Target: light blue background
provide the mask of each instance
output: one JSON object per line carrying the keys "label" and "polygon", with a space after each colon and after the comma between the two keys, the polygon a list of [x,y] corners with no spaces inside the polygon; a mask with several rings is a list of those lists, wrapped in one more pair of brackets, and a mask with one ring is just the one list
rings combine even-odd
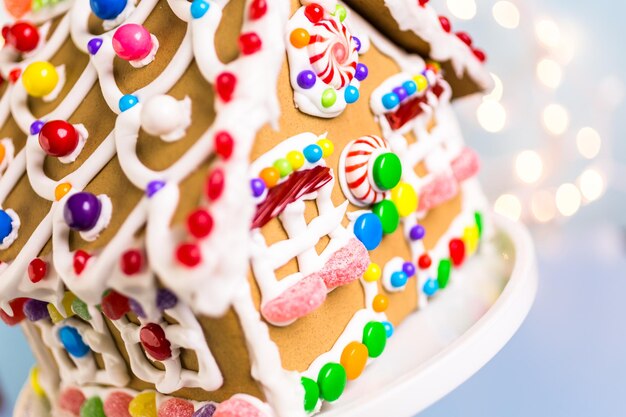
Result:
{"label": "light blue background", "polygon": [[[423,413],[419,417],[513,417],[517,416],[622,417],[626,415],[626,334],[623,323],[626,316],[626,235],[623,228],[626,224],[626,197],[622,186],[626,173],[616,168],[609,177],[612,184],[603,199],[584,208],[572,220],[532,227],[537,245],[541,282],[535,306],[520,330],[496,358],[465,384]],[[575,131],[585,125],[597,126],[606,142],[611,142],[612,152],[600,156],[601,165],[609,166],[611,160],[619,165],[626,161],[626,143],[621,133],[626,127],[626,112],[623,105],[609,112],[597,104],[597,80],[609,75],[625,81],[626,57],[623,53],[625,1],[555,0],[513,0],[522,10],[521,28],[508,31],[497,26],[491,17],[492,0],[478,0],[478,17],[470,22],[454,23],[455,27],[467,29],[490,56],[489,68],[503,79],[505,86],[503,101],[509,111],[508,127],[500,134],[487,134],[477,126],[473,113],[476,102],[462,103],[460,113],[469,143],[480,151],[486,161],[483,176],[486,192],[493,201],[499,194],[520,186],[510,172],[510,163],[517,152],[526,148],[543,149],[556,143],[541,128],[538,115],[542,107],[554,99],[565,104],[571,112],[571,130],[557,140],[559,158],[548,162],[552,168],[549,180],[556,186],[564,181],[572,181],[585,165],[575,156]],[[534,39],[533,20],[540,16],[549,16],[558,22],[577,28],[578,43],[575,58],[565,69],[563,85],[553,94],[537,88],[534,72],[536,63],[545,53]],[[26,377],[33,360],[19,329],[0,326],[0,381],[4,403],[0,417],[11,416],[11,405]],[[441,12],[446,13],[444,0],[431,0]]]}

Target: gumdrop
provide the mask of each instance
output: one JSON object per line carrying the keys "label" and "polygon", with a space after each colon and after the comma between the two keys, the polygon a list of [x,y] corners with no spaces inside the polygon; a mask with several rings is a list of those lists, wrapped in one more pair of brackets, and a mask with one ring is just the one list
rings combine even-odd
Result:
{"label": "gumdrop", "polygon": [[131,395],[120,391],[117,391],[110,394],[106,399],[104,403],[104,411],[107,417],[131,417],[131,416],[128,410],[129,409],[129,405],[133,399]]}
{"label": "gumdrop", "polygon": [[128,407],[128,410],[131,416],[132,417],[157,417],[156,406],[156,393],[152,391],[146,391],[136,396],[130,403]]}
{"label": "gumdrop", "polygon": [[157,415],[159,417],[192,417],[194,410],[194,406],[188,401],[178,398],[171,398],[160,405]]}
{"label": "gumdrop", "polygon": [[47,307],[48,303],[43,301],[33,299],[29,299],[24,305],[23,311],[28,320],[32,321],[36,321],[48,318],[50,317]]}
{"label": "gumdrop", "polygon": [[83,393],[79,390],[75,388],[67,388],[60,393],[59,400],[59,407],[75,416],[79,416],[81,407],[86,400],[86,398]]}
{"label": "gumdrop", "polygon": [[130,311],[129,301],[128,298],[114,290],[110,290],[102,299],[102,311],[106,317],[112,320],[118,320],[123,316]]}
{"label": "gumdrop", "polygon": [[80,409],[80,417],[107,417],[104,412],[103,403],[100,397],[95,396],[90,398],[85,401]]}
{"label": "gumdrop", "polygon": [[213,415],[213,417],[265,417],[263,413],[250,403],[240,398],[232,397],[230,399],[223,402],[218,405],[216,411]]}
{"label": "gumdrop", "polygon": [[216,406],[214,404],[210,403],[203,406],[196,411],[192,416],[193,417],[213,417],[216,410]]}
{"label": "gumdrop", "polygon": [[12,310],[12,314],[10,315],[2,309],[0,309],[0,317],[6,325],[13,326],[19,323],[25,319],[24,308],[25,303],[30,299],[26,298],[17,298],[10,301],[9,304]]}

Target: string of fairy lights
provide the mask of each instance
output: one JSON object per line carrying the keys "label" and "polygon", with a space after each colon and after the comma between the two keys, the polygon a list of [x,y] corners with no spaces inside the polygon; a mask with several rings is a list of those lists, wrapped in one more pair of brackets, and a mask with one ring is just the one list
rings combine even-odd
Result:
{"label": "string of fairy lights", "polygon": [[[502,55],[491,53],[489,61],[510,60],[512,54],[520,54],[522,59],[536,60],[534,74],[519,82],[525,82],[532,77],[532,86],[525,89],[526,94],[534,94],[533,105],[523,109],[526,127],[536,125],[538,130],[529,129],[529,134],[539,131],[540,142],[538,148],[528,148],[530,141],[518,141],[519,149],[516,155],[508,158],[505,169],[512,167],[514,181],[508,181],[507,190],[495,198],[494,210],[512,219],[540,224],[562,220],[578,213],[582,207],[597,201],[605,195],[608,186],[625,189],[623,185],[616,184],[619,171],[626,173],[626,169],[611,157],[611,133],[609,118],[594,125],[582,118],[573,118],[569,100],[558,100],[557,90],[567,88],[563,82],[568,74],[568,66],[576,56],[580,37],[584,35],[584,27],[571,28],[552,17],[537,17],[536,3],[519,0],[476,1],[472,0],[445,0],[448,12],[457,19],[471,21],[480,13],[481,30],[485,31],[485,15],[489,7],[489,21],[500,31],[518,31],[529,48]],[[471,122],[477,123],[484,131],[496,134],[498,140],[506,139],[509,133],[508,113],[503,99],[508,91],[500,76],[492,73],[495,87],[477,106]],[[602,112],[613,112],[624,99],[624,83],[618,77],[610,75],[598,80],[599,86],[593,90],[602,100]],[[597,97],[583,97],[584,102],[597,103]],[[581,169],[572,176],[569,168],[579,165]],[[484,165],[492,163],[487,157]],[[520,89],[516,88],[514,94],[520,94]],[[564,171],[568,179],[562,180]],[[509,97],[509,101],[517,99]]]}

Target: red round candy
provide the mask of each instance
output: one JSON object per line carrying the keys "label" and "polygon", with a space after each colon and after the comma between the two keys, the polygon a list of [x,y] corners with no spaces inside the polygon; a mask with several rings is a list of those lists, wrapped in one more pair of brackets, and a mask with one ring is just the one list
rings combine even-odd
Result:
{"label": "red round candy", "polygon": [[160,405],[157,413],[157,417],[192,417],[194,413],[194,406],[188,401],[178,398],[172,398],[167,400]]}
{"label": "red round candy", "polygon": [[140,331],[140,340],[143,347],[148,354],[154,359],[160,361],[165,360],[171,357],[171,352],[170,343],[167,339],[164,331],[160,325],[153,323],[147,323]]}
{"label": "red round candy", "polygon": [[91,256],[91,255],[86,252],[82,250],[77,250],[75,254],[74,253],[73,266],[74,270],[77,275],[80,275],[85,268],[87,264],[87,262]]}
{"label": "red round candy", "polygon": [[214,140],[214,144],[216,153],[225,160],[229,159],[232,154],[234,147],[234,141],[231,135],[228,132],[222,131],[216,134]]}
{"label": "red round candy", "polygon": [[[11,45],[20,52],[29,52],[35,49],[39,42],[40,36],[37,27],[28,22],[20,21],[10,27],[6,34],[6,42]],[[4,36],[4,29],[3,34]]]}
{"label": "red round candy", "polygon": [[122,256],[120,260],[120,267],[123,273],[127,275],[133,275],[141,271],[143,264],[143,257],[141,251],[134,249],[125,252]]}
{"label": "red round candy", "polygon": [[9,304],[12,310],[12,315],[10,315],[6,312],[0,308],[0,318],[6,325],[13,326],[20,323],[25,319],[24,308],[25,303],[30,300],[28,298],[17,298],[10,301]]}
{"label": "red round candy", "polygon": [[188,243],[183,243],[177,248],[176,253],[176,257],[179,262],[183,265],[189,267],[194,267],[198,265],[201,261],[201,253],[199,248],[196,244]]}
{"label": "red round candy", "polygon": [[47,263],[39,258],[34,258],[30,263],[28,269],[28,275],[31,282],[36,283],[42,280],[47,274]]}
{"label": "red round candy", "polygon": [[476,58],[481,62],[486,62],[487,57],[486,56],[485,52],[479,49],[473,49],[473,53]]}
{"label": "red round candy", "polygon": [[214,201],[218,199],[221,195],[223,191],[224,187],[225,179],[223,169],[215,168],[209,175],[206,186],[206,190],[207,196],[209,200]]}
{"label": "red round candy", "polygon": [[446,32],[450,33],[451,31],[451,24],[448,18],[444,16],[439,16],[439,19],[441,26],[444,30]]}
{"label": "red round candy", "polygon": [[323,18],[324,14],[324,10],[321,5],[315,3],[311,3],[305,7],[304,13],[308,20],[313,23],[317,23]]}
{"label": "red round candy", "polygon": [[104,402],[103,407],[104,414],[108,417],[131,417],[131,416],[128,410],[129,405],[133,398],[132,396],[124,392],[116,391],[108,395]]}
{"label": "red round candy", "polygon": [[9,72],[9,79],[11,83],[16,83],[19,79],[21,75],[21,69],[17,68],[12,70]]}
{"label": "red round candy", "polygon": [[473,41],[469,34],[468,34],[465,32],[458,32],[456,35],[460,40],[468,46],[471,46]]}
{"label": "red round candy", "polygon": [[430,267],[432,263],[432,261],[429,255],[427,254],[423,254],[419,257],[418,262],[418,264],[419,268],[424,269],[426,269]]}
{"label": "red round candy", "polygon": [[85,395],[79,390],[75,388],[67,388],[60,393],[59,400],[59,407],[63,410],[67,411],[73,415],[79,416],[81,407],[86,400]]}
{"label": "red round candy", "polygon": [[451,260],[454,266],[460,266],[463,262],[465,258],[465,244],[461,239],[455,238],[449,241],[449,251]]}
{"label": "red round candy", "polygon": [[267,10],[267,4],[266,0],[253,0],[249,8],[249,20],[258,20],[266,14]]}
{"label": "red round candy", "polygon": [[188,216],[187,222],[187,226],[190,234],[197,238],[203,238],[207,236],[211,233],[213,226],[213,219],[209,212],[203,209],[197,209]]}
{"label": "red round candy", "polygon": [[232,73],[228,72],[223,72],[217,76],[216,81],[216,90],[218,95],[222,101],[227,102],[231,100],[236,86],[237,82],[236,76]]}
{"label": "red round candy", "polygon": [[245,33],[240,35],[239,40],[239,44],[241,52],[245,55],[250,55],[259,51],[262,46],[262,42],[259,36],[254,31],[249,33]]}
{"label": "red round candy", "polygon": [[101,304],[103,314],[108,318],[112,320],[118,320],[130,311],[130,307],[128,298],[114,290],[110,290],[102,299]]}
{"label": "red round candy", "polygon": [[422,7],[423,7],[430,1],[428,0],[418,0],[419,5]]}
{"label": "red round candy", "polygon": [[40,132],[39,133],[39,142],[41,147],[48,155],[56,157],[61,157],[69,155],[78,147],[79,137],[78,133],[72,124],[62,120],[53,120],[45,123]]}

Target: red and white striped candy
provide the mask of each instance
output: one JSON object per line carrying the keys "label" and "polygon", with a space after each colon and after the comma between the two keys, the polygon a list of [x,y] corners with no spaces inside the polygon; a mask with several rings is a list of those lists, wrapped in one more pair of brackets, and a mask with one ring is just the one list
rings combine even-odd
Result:
{"label": "red and white striped candy", "polygon": [[457,195],[459,191],[458,183],[454,176],[450,175],[439,175],[430,182],[424,185],[419,192],[419,211],[424,211],[432,209],[448,201]]}
{"label": "red and white striped candy", "polygon": [[323,20],[313,25],[310,31],[310,41],[308,46],[309,60],[318,77],[326,84],[338,89],[342,88],[349,84],[355,74],[358,61],[358,55],[356,47],[356,43],[352,41],[352,37],[345,25],[334,20]]}
{"label": "red and white striped candy", "polygon": [[349,192],[353,198],[349,199],[354,203],[363,206],[374,204],[384,199],[387,195],[387,191],[382,191],[375,187],[370,172],[373,163],[376,157],[382,153],[391,152],[390,146],[386,140],[376,136],[371,135],[369,136],[364,136],[348,144],[346,150],[342,156],[343,160],[343,166],[345,177],[345,185],[349,190],[343,190]]}
{"label": "red and white striped candy", "polygon": [[458,182],[461,182],[477,174],[480,167],[479,157],[475,151],[469,148],[464,148],[458,157],[452,161],[451,166],[454,175]]}

